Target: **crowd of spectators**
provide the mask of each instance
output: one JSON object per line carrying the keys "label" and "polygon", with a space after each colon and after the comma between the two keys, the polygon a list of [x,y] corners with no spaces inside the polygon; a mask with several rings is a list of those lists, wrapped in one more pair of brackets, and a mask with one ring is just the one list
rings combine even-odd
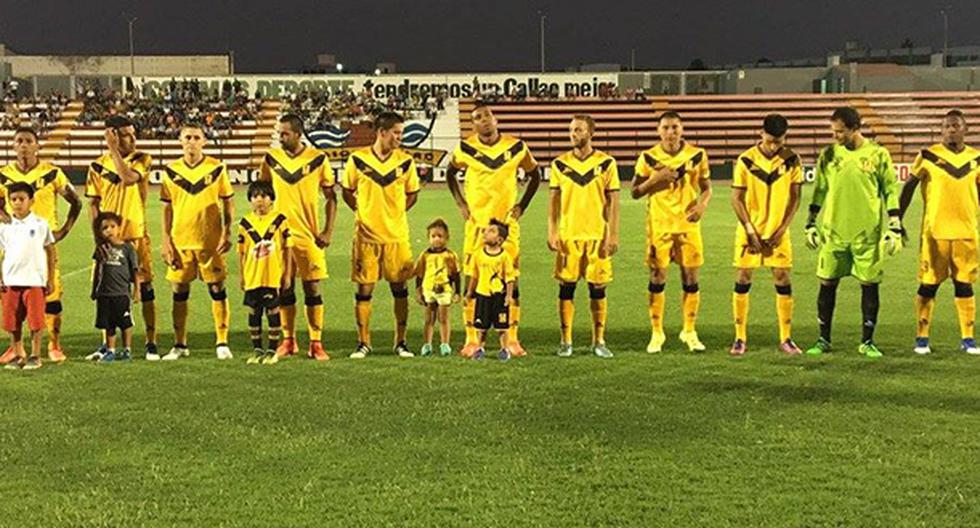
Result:
{"label": "crowd of spectators", "polygon": [[68,103],[68,97],[59,92],[52,92],[42,96],[24,96],[19,94],[20,86],[16,80],[5,81],[0,88],[2,99],[0,109],[0,129],[13,129],[19,126],[30,126],[43,135],[50,130]]}
{"label": "crowd of spectators", "polygon": [[283,112],[301,115],[308,129],[321,129],[329,125],[344,121],[355,123],[372,120],[375,116],[385,111],[396,111],[408,117],[424,116],[429,119],[445,108],[446,92],[423,97],[416,94],[403,94],[393,95],[386,98],[375,98],[369,86],[361,91],[346,90],[338,93],[316,92],[303,92],[287,96],[284,101]]}

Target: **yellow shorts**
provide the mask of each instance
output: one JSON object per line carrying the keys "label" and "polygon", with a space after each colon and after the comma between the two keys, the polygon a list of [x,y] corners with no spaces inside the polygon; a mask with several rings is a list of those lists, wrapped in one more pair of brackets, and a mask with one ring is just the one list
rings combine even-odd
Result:
{"label": "yellow shorts", "polygon": [[143,236],[145,237],[128,241],[133,247],[138,259],[137,279],[141,282],[151,282],[154,276],[153,271],[153,264],[151,242],[148,235]]}
{"label": "yellow shorts", "polygon": [[775,248],[770,248],[761,253],[754,253],[750,251],[747,239],[743,230],[736,230],[733,265],[737,268],[753,269],[761,267],[778,268],[792,268],[792,247],[790,235],[785,234]]}
{"label": "yellow shorts", "polygon": [[940,240],[935,239],[928,235],[924,235],[921,240],[919,281],[924,284],[939,284],[950,277],[957,282],[973,284],[977,279],[978,273],[978,243],[976,239]]}
{"label": "yellow shorts", "polygon": [[[478,225],[471,219],[466,221],[465,226],[463,254],[463,274],[467,276],[473,276],[475,263],[473,257],[475,253],[483,248],[483,226]],[[518,222],[508,218],[508,237],[503,246],[504,250],[512,257],[516,276],[520,275],[519,263],[520,247],[520,226]]]}
{"label": "yellow shorts", "polygon": [[45,303],[56,302],[61,300],[63,293],[63,287],[60,269],[58,246],[54,244],[53,249],[53,269],[48,271],[53,275],[51,276],[52,289],[45,298]]}
{"label": "yellow shorts", "polygon": [[570,240],[561,242],[560,250],[556,256],[554,272],[554,277],[561,282],[573,283],[584,277],[587,282],[591,284],[603,285],[612,281],[612,262],[602,249],[603,244],[601,240]]}
{"label": "yellow shorts", "polygon": [[414,276],[414,265],[411,248],[409,242],[395,242],[383,243],[364,240],[355,235],[352,250],[351,280],[358,284],[374,284],[382,277],[390,283],[400,283],[406,281]]}
{"label": "yellow shorts", "polygon": [[224,255],[210,249],[178,249],[177,254],[181,266],[177,269],[169,267],[165,278],[172,283],[189,283],[198,278],[208,284],[223,282],[227,276],[227,268]]}
{"label": "yellow shorts", "polygon": [[439,306],[451,306],[454,295],[453,287],[449,287],[437,293],[431,290],[423,290],[423,299],[426,304],[436,304]]}
{"label": "yellow shorts", "polygon": [[682,267],[690,268],[703,266],[704,261],[702,240],[700,226],[691,231],[680,233],[658,233],[648,236],[648,249],[645,260],[646,265],[650,268],[662,269],[668,267],[669,263],[673,262]]}
{"label": "yellow shorts", "polygon": [[295,276],[299,277],[301,281],[318,281],[328,277],[326,259],[324,250],[311,241],[305,240],[295,240],[295,244],[292,248],[293,261],[295,266]]}

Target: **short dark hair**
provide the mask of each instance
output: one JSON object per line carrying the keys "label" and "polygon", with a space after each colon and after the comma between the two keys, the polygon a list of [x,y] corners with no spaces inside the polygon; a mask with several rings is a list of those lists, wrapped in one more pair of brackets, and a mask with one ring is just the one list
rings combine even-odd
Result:
{"label": "short dark hair", "polygon": [[944,118],[948,118],[953,117],[958,118],[965,123],[966,121],[964,113],[958,109],[952,109],[945,114]]}
{"label": "short dark hair", "polygon": [[22,192],[27,194],[29,198],[34,199],[35,190],[33,186],[25,182],[14,182],[6,186],[8,187],[6,189],[8,196],[18,192]]}
{"label": "short dark hair", "polygon": [[113,222],[120,226],[122,225],[122,219],[120,215],[110,211],[101,211],[95,218],[93,221],[93,231],[97,240],[104,241],[101,232],[102,224],[107,221]]}
{"label": "short dark hair", "polygon": [[498,232],[503,240],[507,239],[509,235],[509,228],[507,224],[497,219],[494,218],[489,221],[489,226],[494,226],[498,228]]}
{"label": "short dark hair", "polygon": [[861,128],[861,118],[857,110],[851,107],[838,107],[833,113],[831,117],[831,121],[839,121],[847,128],[851,130],[856,130]]}
{"label": "short dark hair", "polygon": [[587,124],[590,134],[595,132],[596,126],[595,120],[591,115],[587,114],[576,114],[572,116],[573,120],[583,121]]}
{"label": "short dark hair", "polygon": [[275,201],[275,192],[271,182],[262,180],[257,180],[250,183],[247,192],[247,197],[250,201],[255,196],[268,196],[271,200]]}
{"label": "short dark hair", "polygon": [[681,120],[681,117],[679,113],[674,111],[665,111],[660,115],[658,119],[658,123],[666,119],[674,119]]}
{"label": "short dark hair", "polygon": [[105,126],[108,128],[118,129],[127,127],[132,125],[135,129],[135,124],[132,120],[127,117],[122,115],[117,114],[110,117],[105,120]]}
{"label": "short dark hair", "polygon": [[429,223],[426,229],[428,231],[434,229],[441,229],[446,232],[447,236],[449,233],[449,227],[443,218],[440,217],[435,219]]}
{"label": "short dark hair", "polygon": [[390,111],[386,111],[381,113],[374,119],[374,127],[376,131],[385,131],[389,130],[399,123],[404,123],[404,119],[400,114]]}
{"label": "short dark hair", "polygon": [[279,123],[288,123],[294,132],[302,135],[304,133],[305,129],[303,121],[298,115],[289,113],[291,114],[285,114],[279,118]]}
{"label": "short dark hair", "polygon": [[475,101],[473,109],[472,108],[471,113],[476,111],[482,108],[486,108],[492,110],[491,106],[487,101],[480,99]]}
{"label": "short dark hair", "polygon": [[775,137],[781,137],[786,134],[788,127],[788,120],[782,115],[777,113],[773,113],[765,116],[763,123],[763,130],[767,133]]}
{"label": "short dark hair", "polygon": [[39,135],[37,131],[33,128],[28,126],[18,126],[14,131],[14,137],[18,134],[25,133],[32,135],[34,137],[35,141],[39,140]]}

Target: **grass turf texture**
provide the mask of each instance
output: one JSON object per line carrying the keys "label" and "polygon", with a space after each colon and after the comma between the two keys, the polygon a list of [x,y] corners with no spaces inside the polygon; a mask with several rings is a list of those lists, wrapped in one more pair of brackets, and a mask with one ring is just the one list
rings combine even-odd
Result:
{"label": "grass turf texture", "polygon": [[[332,276],[325,284],[327,346],[336,358],[325,365],[295,358],[271,367],[243,365],[250,348],[236,275],[230,281],[234,361],[215,360],[209,299],[203,286],[195,283],[191,298],[192,357],[175,363],[85,364],[81,359],[98,344],[87,273],[92,246],[89,227],[83,221],[60,247],[66,290],[65,344],[72,361],[31,373],[1,372],[0,451],[0,524],[11,526],[184,526],[458,525],[965,526],[980,523],[978,455],[980,361],[957,352],[958,337],[949,284],[940,290],[933,332],[933,356],[913,356],[916,243],[887,264],[877,337],[887,357],[875,362],[856,355],[860,329],[859,288],[851,279],[841,285],[835,328],[835,354],[820,358],[786,358],[777,353],[773,287],[768,272],[757,272],[752,293],[748,356],[730,360],[733,218],[727,186],[718,185],[704,222],[707,262],[701,278],[703,301],[698,328],[709,353],[691,356],[678,344],[680,283],[673,269],[668,284],[667,347],[659,356],[643,352],[648,338],[643,204],[622,193],[622,241],[609,294],[609,344],[617,357],[608,361],[588,356],[587,288],[579,285],[575,358],[555,358],[558,330],[552,258],[545,245],[545,190],[538,196],[523,223],[522,339],[532,355],[506,363],[435,357],[402,361],[390,355],[391,303],[387,288],[378,288],[374,313],[375,355],[364,361],[345,360],[355,343],[349,264],[351,213],[342,208],[329,260]],[[795,225],[795,337],[803,348],[816,338],[814,255],[803,245],[801,213]],[[444,187],[426,189],[411,214],[414,251],[424,248],[424,224],[444,214],[452,225],[452,247],[461,247],[462,224]],[[163,351],[170,346],[170,296],[158,261],[157,293]],[[414,351],[420,346],[422,311],[413,303],[408,340]],[[159,202],[151,200],[153,243],[159,245]],[[459,309],[454,307],[454,346],[462,343]],[[244,192],[237,193],[237,212],[246,211]],[[917,232],[918,204],[907,222]]]}

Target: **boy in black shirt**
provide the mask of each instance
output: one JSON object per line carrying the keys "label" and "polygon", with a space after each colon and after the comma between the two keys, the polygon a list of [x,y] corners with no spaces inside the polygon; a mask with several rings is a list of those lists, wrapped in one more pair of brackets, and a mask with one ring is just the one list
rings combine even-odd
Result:
{"label": "boy in black shirt", "polygon": [[[100,212],[94,221],[97,248],[93,257],[95,261],[92,295],[97,304],[96,327],[104,332],[104,348],[90,355],[88,359],[108,362],[131,359],[132,331],[131,303],[133,298],[138,298],[139,287],[137,275],[138,263],[137,255],[132,245],[122,239],[120,228],[122,223],[121,218],[113,212]],[[124,348],[122,352],[116,354],[116,328],[122,332]]]}

